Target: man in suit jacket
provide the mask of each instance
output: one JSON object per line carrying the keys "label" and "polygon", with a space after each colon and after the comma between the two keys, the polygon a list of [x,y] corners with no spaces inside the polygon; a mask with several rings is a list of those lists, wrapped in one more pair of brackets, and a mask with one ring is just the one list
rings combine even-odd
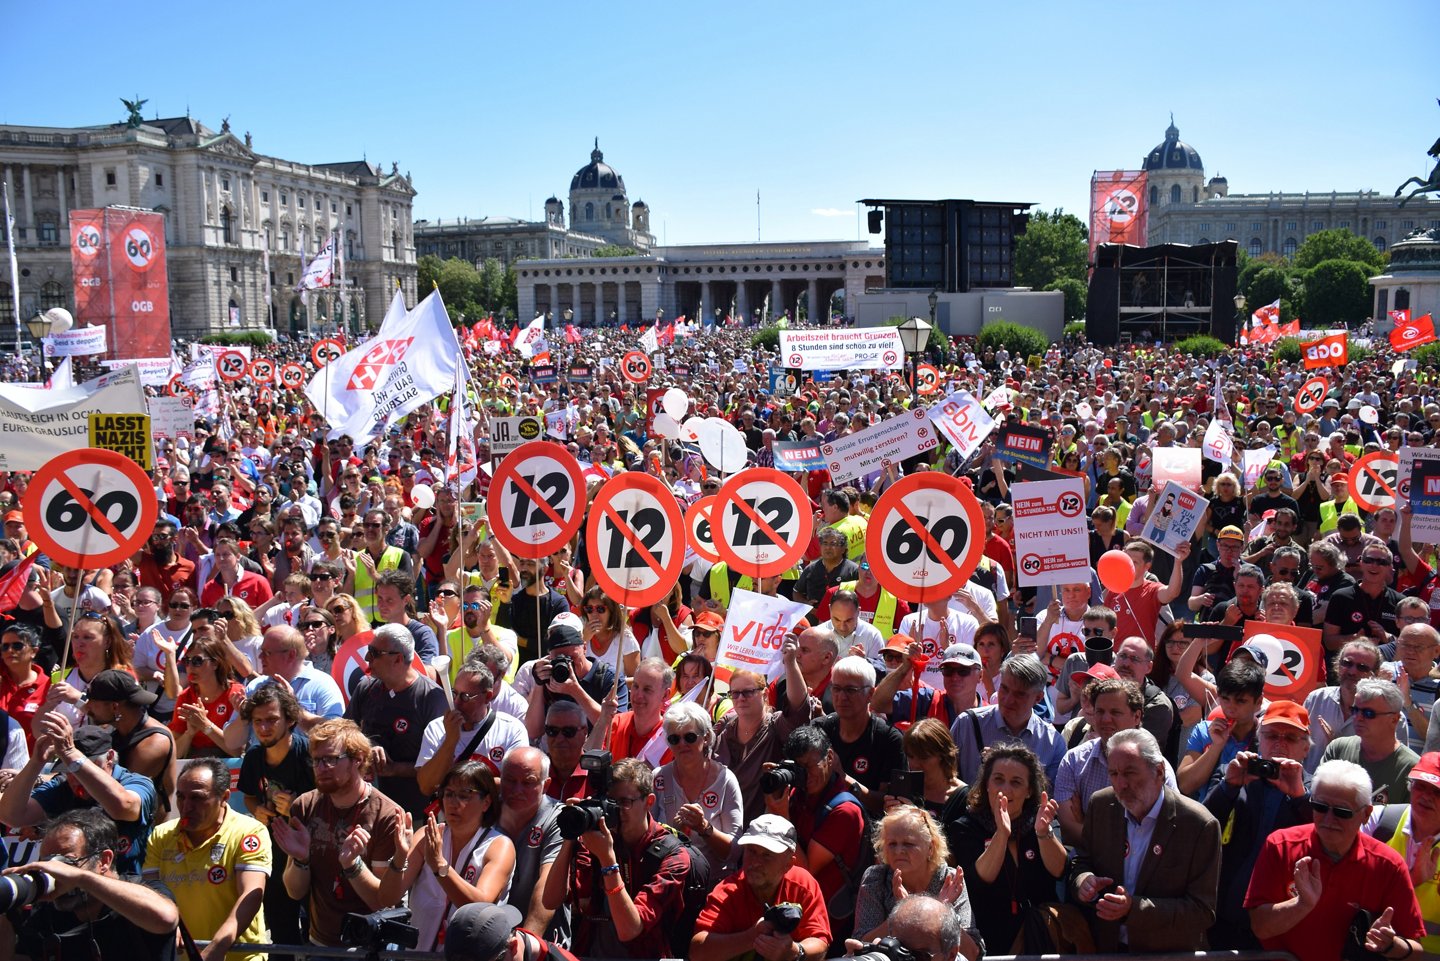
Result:
{"label": "man in suit jacket", "polygon": [[1214,920],[1220,867],[1221,841],[1219,824],[1204,807],[1164,785],[1164,756],[1153,735],[1141,729],[1117,732],[1109,739],[1107,759],[1111,786],[1096,793],[1087,812],[1072,875],[1072,892],[1081,903],[1094,905],[1092,928],[1099,951],[1194,951],[1206,948],[1206,932]]}

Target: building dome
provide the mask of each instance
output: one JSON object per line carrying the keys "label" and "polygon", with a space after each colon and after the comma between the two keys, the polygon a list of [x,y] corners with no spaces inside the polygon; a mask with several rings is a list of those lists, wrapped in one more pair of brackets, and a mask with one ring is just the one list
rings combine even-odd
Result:
{"label": "building dome", "polygon": [[1151,150],[1144,160],[1143,169],[1147,171],[1172,170],[1190,170],[1203,171],[1203,163],[1198,153],[1194,148],[1180,140],[1178,130],[1174,124],[1173,120],[1167,129],[1164,142]]}
{"label": "building dome", "polygon": [[579,190],[602,189],[624,190],[623,178],[611,167],[603,162],[603,153],[598,149],[598,138],[592,151],[590,164],[578,170],[572,179],[570,187],[571,191]]}
{"label": "building dome", "polygon": [[648,209],[648,205],[642,200],[637,200],[633,205],[633,207],[638,208]]}

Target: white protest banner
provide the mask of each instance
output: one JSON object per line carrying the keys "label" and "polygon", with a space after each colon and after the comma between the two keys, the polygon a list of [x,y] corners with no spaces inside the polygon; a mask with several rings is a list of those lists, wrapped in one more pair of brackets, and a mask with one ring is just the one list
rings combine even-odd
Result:
{"label": "white protest banner", "polygon": [[1014,483],[1011,487],[1014,515],[1015,552],[1019,585],[1027,587],[1036,585],[1089,583],[1091,577],[1089,551],[1088,519],[1085,512],[1084,478],[1067,477],[1062,479]]}
{"label": "white protest banner", "polygon": [[1154,507],[1139,536],[1150,543],[1174,556],[1176,546],[1191,539],[1209,504],[1209,500],[1170,480],[1155,498]]}
{"label": "white protest banner", "polygon": [[1203,456],[1224,466],[1231,466],[1235,449],[1233,427],[1229,422],[1219,417],[1214,417],[1208,426],[1204,435],[1202,447]]}
{"label": "white protest banner", "polygon": [[147,410],[143,387],[133,365],[75,387],[49,390],[0,384],[0,470],[37,470],[59,453],[88,446],[90,413],[141,413]]}
{"label": "white protest banner", "polygon": [[893,327],[797,331],[784,330],[779,333],[780,356],[785,367],[809,370],[901,369],[905,359],[898,329]]}
{"label": "white protest banner", "polygon": [[921,406],[902,412],[897,416],[821,446],[821,454],[825,457],[833,482],[838,483],[863,477],[882,468],[887,464],[898,462],[939,445],[939,434],[931,424],[927,408]]}
{"label": "white protest banner", "polygon": [[214,344],[192,343],[190,347],[191,361],[217,358],[221,354],[229,352],[237,352],[243,355],[247,362],[253,359],[251,346],[244,344],[229,345],[225,344]]}
{"label": "white protest banner", "polygon": [[715,664],[717,677],[727,679],[732,671],[744,669],[770,676],[780,664],[783,640],[812,609],[809,605],[789,601],[781,597],[772,597],[741,589],[732,592]]}
{"label": "white protest banner", "polygon": [[569,423],[568,408],[545,413],[547,434],[563,441],[569,437],[568,421]]}
{"label": "white protest banner", "polygon": [[996,388],[984,399],[983,404],[986,409],[993,411],[1010,406],[1012,390],[1004,385]]}
{"label": "white protest banner", "polygon": [[107,349],[107,327],[100,325],[72,329],[45,337],[42,343],[45,357],[88,356],[105,353]]}
{"label": "white protest banner", "polygon": [[970,392],[962,389],[954,392],[937,405],[930,409],[930,417],[955,447],[961,459],[967,458],[976,451],[994,429],[995,421]]}
{"label": "white protest banner", "polygon": [[1202,453],[1199,448],[1187,448],[1169,447],[1152,449],[1153,471],[1153,481],[1155,488],[1159,488],[1169,481],[1173,481],[1182,486],[1197,492],[1201,487]]}
{"label": "white protest banner", "polygon": [[149,387],[165,387],[175,372],[174,359],[168,357],[126,360],[105,360],[100,363],[108,369],[116,369],[133,364],[138,370],[142,385]]}
{"label": "white protest banner", "polygon": [[152,431],[157,438],[163,437],[172,441],[182,436],[193,440],[195,423],[194,407],[191,398],[184,396],[158,396],[148,398],[149,411],[152,422]]}
{"label": "white protest banner", "polygon": [[1247,491],[1255,487],[1265,468],[1276,457],[1277,449],[1273,444],[1264,448],[1242,451],[1243,468],[1242,491]]}
{"label": "white protest banner", "polygon": [[1397,484],[1395,493],[1396,501],[1395,507],[1399,509],[1408,503],[1412,475],[1416,461],[1440,460],[1440,449],[1432,448],[1418,448],[1406,446],[1398,451],[1398,465]]}

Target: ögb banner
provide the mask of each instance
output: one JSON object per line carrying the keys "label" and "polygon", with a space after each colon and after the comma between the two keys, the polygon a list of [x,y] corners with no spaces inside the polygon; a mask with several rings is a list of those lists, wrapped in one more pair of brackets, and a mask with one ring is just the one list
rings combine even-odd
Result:
{"label": "\u00f6gb banner", "polygon": [[1345,366],[1348,362],[1348,334],[1341,332],[1312,341],[1302,342],[1300,346],[1305,369]]}
{"label": "\u00f6gb banner", "polygon": [[783,640],[812,609],[806,604],[789,601],[781,597],[772,597],[737,588],[732,593],[716,659],[716,676],[727,680],[731,672],[742,669],[754,671],[770,677],[778,676]]}
{"label": "\u00f6gb banner", "polygon": [[136,369],[132,366],[71,388],[49,389],[0,385],[0,470],[37,470],[54,457],[66,451],[87,447],[90,414],[107,411],[146,411],[146,399]]}
{"label": "\u00f6gb banner", "polygon": [[1089,538],[1085,505],[1084,482],[1082,478],[1067,477],[1062,479],[1014,483],[1011,488],[1014,507],[1015,550],[1019,584],[1026,587],[1036,585],[1090,583]]}
{"label": "\u00f6gb banner", "polygon": [[48,335],[43,341],[43,350],[46,357],[89,356],[105,353],[107,344],[106,326],[87,326],[69,330],[62,333]]}
{"label": "\u00f6gb banner", "polygon": [[[72,269],[76,286],[77,323],[104,324],[111,328],[107,356],[112,359],[152,358],[170,353],[171,340],[166,253],[163,213],[126,208],[110,207],[71,211]],[[101,247],[94,253],[97,236]]]}
{"label": "\u00f6gb banner", "polygon": [[1168,480],[1153,502],[1154,506],[1139,536],[1153,545],[1173,556],[1177,545],[1191,539],[1209,505],[1208,500],[1172,481]]}
{"label": "\u00f6gb banner", "polygon": [[1146,195],[1147,175],[1143,170],[1094,171],[1091,187],[1090,250],[1092,262],[1097,245],[1103,243],[1130,244],[1142,246],[1146,243],[1147,215]]}
{"label": "\u00f6gb banner", "polygon": [[938,446],[940,437],[929,419],[928,410],[923,406],[910,409],[898,416],[822,445],[821,451],[825,458],[833,481],[837,483],[861,478],[890,464],[896,463]]}
{"label": "\u00f6gb banner", "polygon": [[902,369],[904,354],[898,329],[893,327],[795,331],[785,330],[779,333],[780,357],[784,367],[806,370]]}

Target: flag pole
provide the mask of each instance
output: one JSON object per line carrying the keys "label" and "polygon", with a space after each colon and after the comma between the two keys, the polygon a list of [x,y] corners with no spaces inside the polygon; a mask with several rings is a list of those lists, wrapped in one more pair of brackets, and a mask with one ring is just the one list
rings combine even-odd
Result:
{"label": "flag pole", "polygon": [[9,267],[12,305],[15,327],[15,351],[18,356],[21,350],[22,342],[18,266],[13,235],[14,219],[12,212],[9,183],[4,181],[3,188],[5,234]]}

